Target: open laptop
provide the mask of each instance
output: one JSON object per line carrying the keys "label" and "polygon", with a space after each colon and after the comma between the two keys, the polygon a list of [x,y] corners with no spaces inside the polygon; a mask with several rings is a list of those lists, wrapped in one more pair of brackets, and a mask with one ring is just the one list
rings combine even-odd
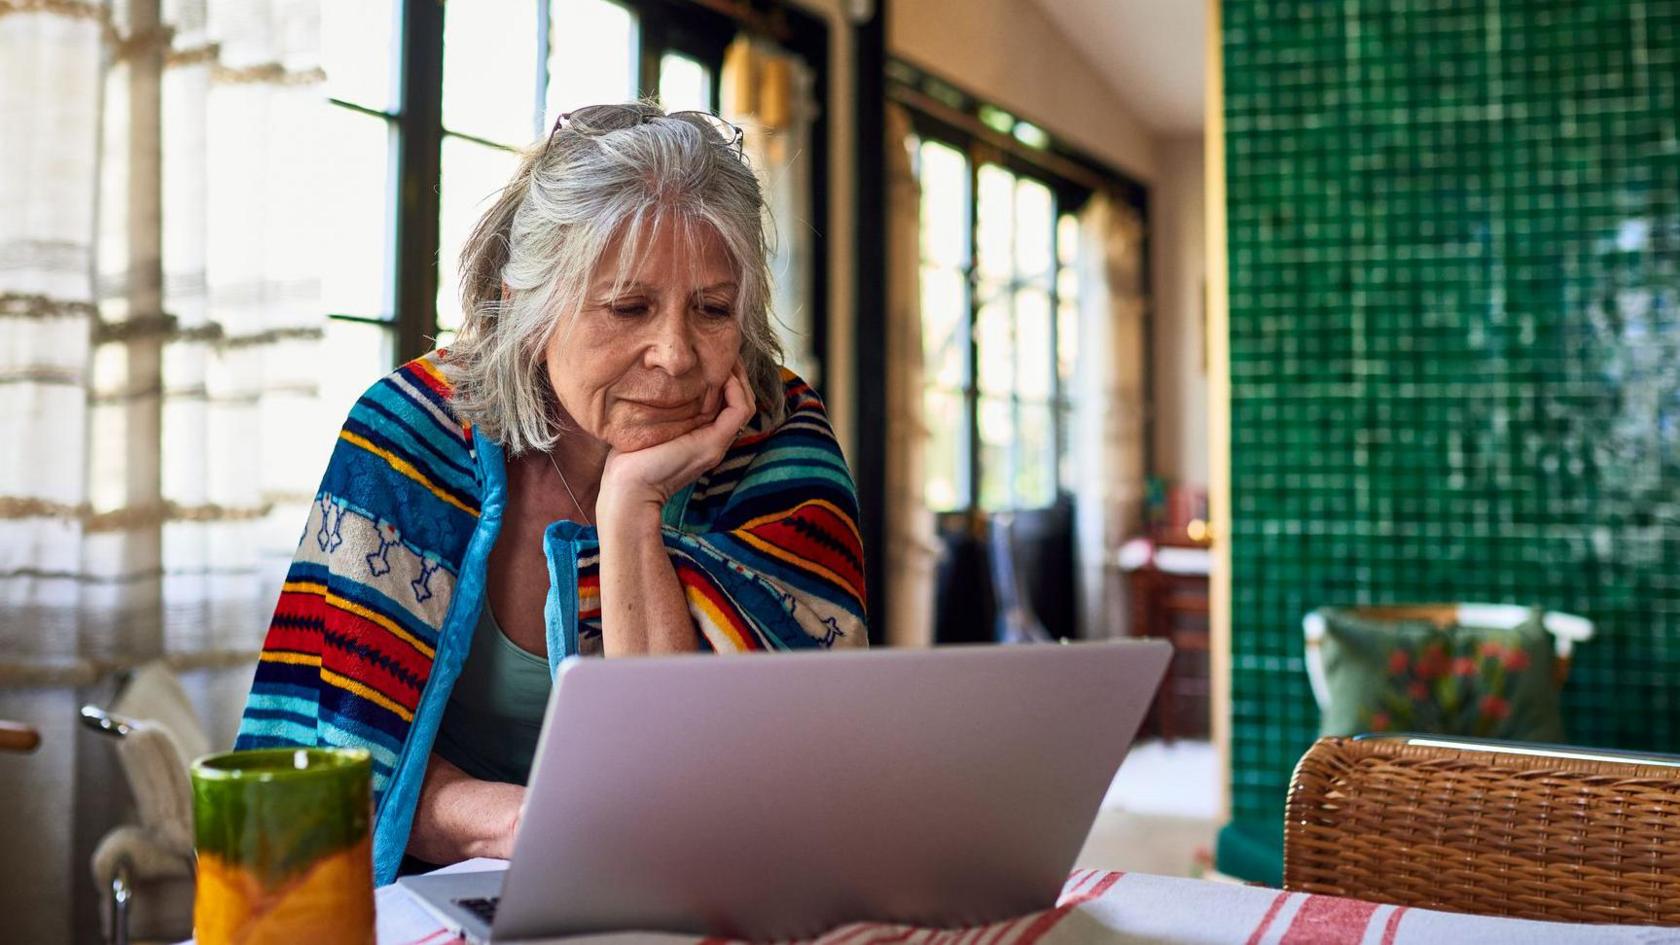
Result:
{"label": "open laptop", "polygon": [[475,943],[501,943],[632,929],[763,939],[811,936],[855,920],[951,927],[988,923],[1053,905],[1163,674],[1172,650],[1160,640],[799,653],[752,657],[692,656],[570,660],[562,664],[548,706],[512,858],[505,870],[405,877],[398,880],[450,928]]}

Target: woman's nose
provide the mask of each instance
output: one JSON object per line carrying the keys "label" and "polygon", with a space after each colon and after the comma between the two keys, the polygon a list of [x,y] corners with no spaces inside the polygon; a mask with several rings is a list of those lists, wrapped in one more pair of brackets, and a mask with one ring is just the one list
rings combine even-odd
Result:
{"label": "woman's nose", "polygon": [[649,366],[656,367],[673,376],[680,376],[689,372],[699,362],[691,321],[688,316],[688,304],[678,306],[670,306],[663,308],[655,322],[648,352]]}

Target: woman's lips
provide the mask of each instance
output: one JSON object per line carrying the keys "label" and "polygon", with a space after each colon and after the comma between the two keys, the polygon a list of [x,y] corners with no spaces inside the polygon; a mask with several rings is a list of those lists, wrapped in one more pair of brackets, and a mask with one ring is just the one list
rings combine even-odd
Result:
{"label": "woman's lips", "polygon": [[678,418],[691,416],[697,412],[698,398],[663,400],[623,398],[623,402],[643,412],[663,417]]}

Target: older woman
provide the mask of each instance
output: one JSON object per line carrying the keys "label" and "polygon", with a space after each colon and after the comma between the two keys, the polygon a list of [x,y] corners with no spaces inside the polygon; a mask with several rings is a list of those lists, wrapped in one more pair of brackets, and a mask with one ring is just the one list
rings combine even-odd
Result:
{"label": "older woman", "polygon": [[419,358],[374,385],[350,410],[268,632],[237,746],[322,745],[367,747],[374,763],[376,876],[389,882],[406,852],[432,863],[509,853],[553,671],[565,656],[865,646],[863,574],[853,484],[818,399],[807,384],[778,366],[779,348],[768,319],[769,280],[760,189],[739,151],[739,132],[711,116],[638,105],[595,106],[570,113],[528,154],[463,251],[465,324],[454,347]]}

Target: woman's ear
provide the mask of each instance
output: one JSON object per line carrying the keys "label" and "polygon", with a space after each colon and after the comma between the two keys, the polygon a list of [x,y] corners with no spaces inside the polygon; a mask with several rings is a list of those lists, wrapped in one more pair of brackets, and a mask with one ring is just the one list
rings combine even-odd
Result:
{"label": "woman's ear", "polygon": [[511,289],[504,279],[501,283],[501,301],[505,303],[509,298],[511,294]]}

